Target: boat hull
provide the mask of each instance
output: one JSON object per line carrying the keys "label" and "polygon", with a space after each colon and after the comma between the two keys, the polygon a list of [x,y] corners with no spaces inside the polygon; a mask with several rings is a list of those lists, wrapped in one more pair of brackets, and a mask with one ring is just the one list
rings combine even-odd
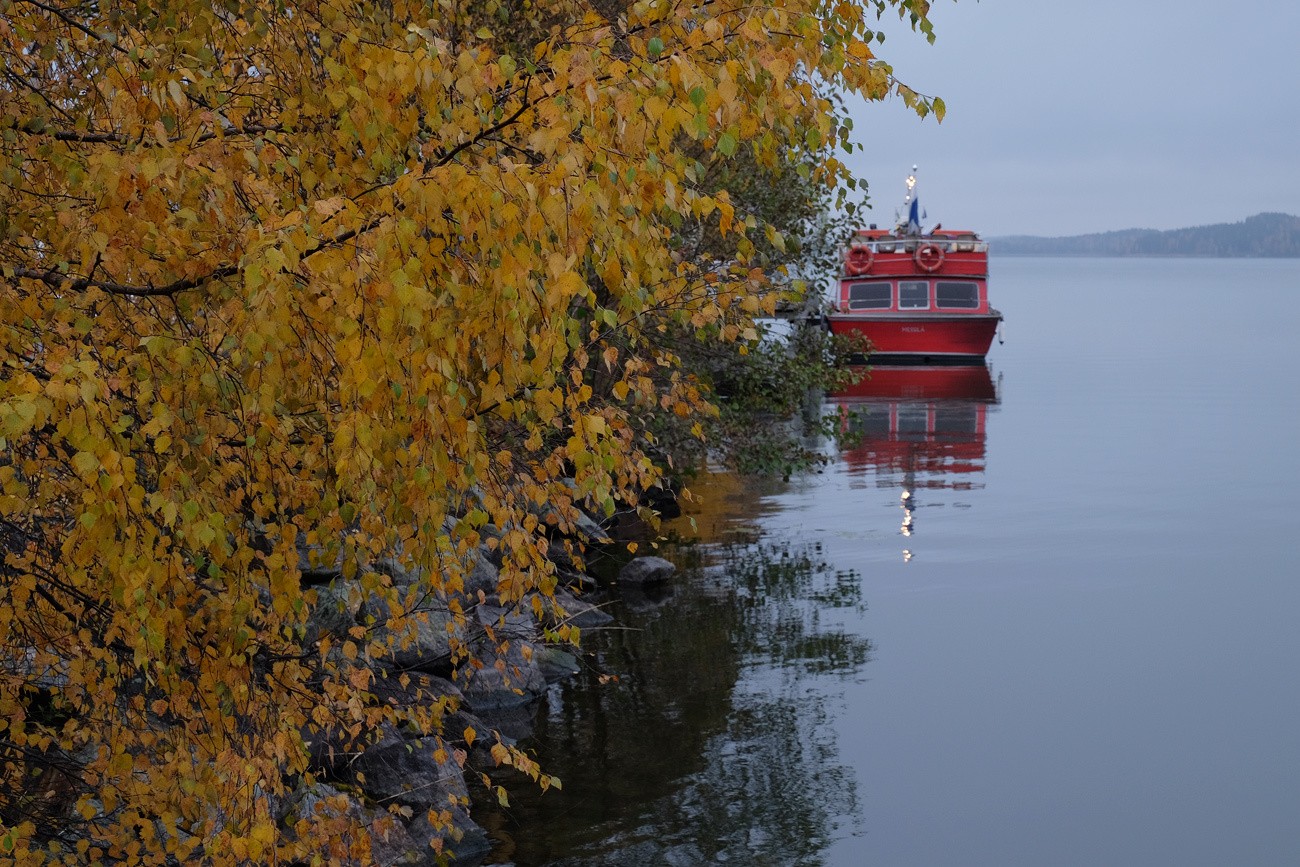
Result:
{"label": "boat hull", "polygon": [[966,364],[980,361],[987,355],[1002,317],[996,311],[985,314],[862,314],[840,313],[829,316],[829,327],[833,334],[863,336],[872,344],[869,359],[874,363],[887,363],[894,361],[905,363],[943,363]]}

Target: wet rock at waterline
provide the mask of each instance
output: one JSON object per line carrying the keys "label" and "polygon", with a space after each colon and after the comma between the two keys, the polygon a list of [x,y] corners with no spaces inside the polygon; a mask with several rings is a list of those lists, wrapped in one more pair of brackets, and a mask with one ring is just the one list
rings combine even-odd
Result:
{"label": "wet rock at waterline", "polygon": [[676,566],[666,559],[655,556],[645,556],[634,559],[622,568],[619,572],[617,582],[620,586],[641,588],[657,586],[666,583],[676,571]]}

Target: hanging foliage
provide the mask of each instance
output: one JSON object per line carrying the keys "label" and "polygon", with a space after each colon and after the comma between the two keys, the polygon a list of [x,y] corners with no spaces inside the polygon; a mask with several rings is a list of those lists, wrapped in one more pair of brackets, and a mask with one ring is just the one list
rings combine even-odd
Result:
{"label": "hanging foliage", "polygon": [[[802,0],[521,2],[282,0],[0,0],[0,831],[0,860],[250,863],[364,858],[369,845],[362,819],[322,809],[286,827],[277,805],[313,772],[312,748],[399,721],[431,736],[446,761],[442,703],[407,706],[376,700],[390,660],[417,631],[379,633],[363,620],[339,633],[312,625],[323,604],[375,604],[405,617],[432,596],[446,601],[456,660],[472,670],[463,626],[472,553],[486,541],[502,561],[494,602],[511,605],[556,586],[547,533],[573,533],[579,506],[608,514],[660,480],[645,427],[631,422],[648,408],[688,417],[711,409],[661,334],[698,332],[726,341],[752,339],[752,319],[774,303],[767,276],[750,261],[756,240],[780,250],[784,238],[717,188],[715,164],[737,157],[772,168],[798,154],[814,182],[833,189],[846,175],[834,149],[849,142],[834,93],[899,94],[923,111],[941,107],[899,87],[872,51],[874,17],[893,10],[928,32],[927,3]],[[682,226],[701,226],[730,243],[727,261],[683,256]],[[493,754],[550,783],[522,754],[500,743]],[[401,585],[384,561],[420,578]],[[432,835],[446,814],[430,809]]]}

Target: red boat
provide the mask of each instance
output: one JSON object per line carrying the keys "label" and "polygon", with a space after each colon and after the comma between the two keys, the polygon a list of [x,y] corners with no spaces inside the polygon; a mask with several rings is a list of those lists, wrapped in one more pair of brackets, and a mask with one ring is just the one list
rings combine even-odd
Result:
{"label": "red boat", "polygon": [[858,231],[844,251],[837,295],[826,318],[833,334],[860,334],[870,342],[869,359],[874,363],[979,363],[987,354],[1003,316],[990,306],[987,293],[988,247],[974,232],[946,230],[937,225],[927,233],[920,226],[921,215],[915,192],[915,166],[903,206],[909,216],[892,231],[872,227]]}

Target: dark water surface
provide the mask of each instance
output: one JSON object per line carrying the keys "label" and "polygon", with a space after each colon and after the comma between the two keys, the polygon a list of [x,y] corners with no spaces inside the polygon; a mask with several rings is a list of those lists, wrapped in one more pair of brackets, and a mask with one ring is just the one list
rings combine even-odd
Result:
{"label": "dark water surface", "polygon": [[1005,338],[973,380],[943,383],[878,380],[839,402],[862,437],[821,472],[780,483],[715,476],[696,486],[706,501],[696,512],[702,568],[682,576],[669,595],[617,602],[621,628],[593,636],[589,673],[552,691],[531,744],[566,789],[541,796],[520,788],[509,811],[481,814],[502,841],[494,860],[525,865],[1147,865],[1300,864],[1300,362],[1300,260],[1126,260],[997,258],[990,293],[1006,317]]}

